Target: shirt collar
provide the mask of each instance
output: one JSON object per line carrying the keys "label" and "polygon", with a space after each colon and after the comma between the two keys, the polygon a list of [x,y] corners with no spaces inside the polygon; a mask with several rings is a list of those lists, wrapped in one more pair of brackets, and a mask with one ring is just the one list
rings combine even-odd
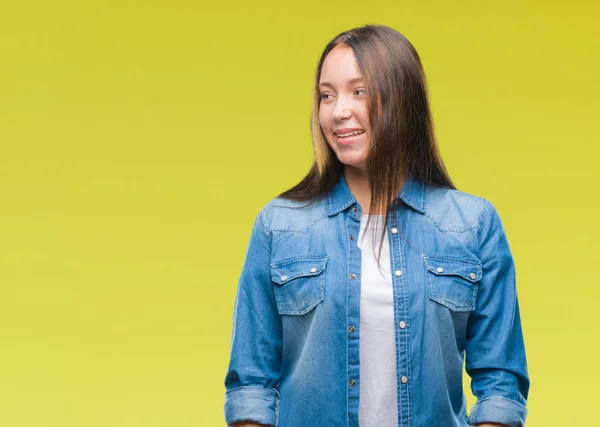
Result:
{"label": "shirt collar", "polygon": [[[409,175],[397,197],[401,198],[405,203],[423,214],[425,211],[425,184],[417,178]],[[331,216],[336,214],[357,202],[347,185],[344,175],[342,173],[335,186],[328,195],[328,215]]]}

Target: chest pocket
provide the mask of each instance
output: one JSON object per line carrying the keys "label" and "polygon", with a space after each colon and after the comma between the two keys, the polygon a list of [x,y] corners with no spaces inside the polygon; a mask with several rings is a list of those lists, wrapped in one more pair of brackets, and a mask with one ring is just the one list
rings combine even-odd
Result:
{"label": "chest pocket", "polygon": [[446,256],[442,257],[426,257],[424,259],[426,270],[427,282],[429,298],[447,307],[453,311],[474,311],[478,288],[478,283],[481,279],[482,275],[482,267],[481,262]]}
{"label": "chest pocket", "polygon": [[299,256],[301,257],[288,258],[271,264],[271,277],[274,284],[274,291],[279,314],[296,315],[301,315],[307,313],[324,300],[326,256]]}

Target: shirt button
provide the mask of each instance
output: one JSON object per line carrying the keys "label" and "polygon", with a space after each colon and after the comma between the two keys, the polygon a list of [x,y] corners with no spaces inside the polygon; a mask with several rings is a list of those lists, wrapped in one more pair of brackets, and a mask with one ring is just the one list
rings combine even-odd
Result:
{"label": "shirt button", "polygon": [[398,233],[398,229],[396,228],[392,228],[391,230],[392,234],[396,234]]}
{"label": "shirt button", "polygon": [[350,240],[354,240],[354,237],[351,233],[349,236]]}
{"label": "shirt button", "polygon": [[445,270],[443,268],[439,267],[435,270],[438,272],[441,273]]}
{"label": "shirt button", "polygon": [[470,278],[474,280],[476,277],[475,273],[471,272],[469,276],[470,276]]}
{"label": "shirt button", "polygon": [[310,269],[310,272],[313,273],[317,271],[317,269],[313,267],[313,268]]}
{"label": "shirt button", "polygon": [[407,326],[406,325],[405,321],[400,321],[399,323],[399,327],[402,329],[403,329]]}
{"label": "shirt button", "polygon": [[355,275],[357,274],[352,273],[350,274],[350,278],[354,280],[354,278],[355,280],[357,276]]}
{"label": "shirt button", "polygon": [[353,212],[357,212],[358,208],[357,206],[354,206],[352,209]]}
{"label": "shirt button", "polygon": [[353,379],[352,378],[349,382],[349,384],[352,388],[353,387],[356,385],[356,381]]}
{"label": "shirt button", "polygon": [[408,382],[408,377],[404,376],[401,377],[401,381],[404,385],[405,384]]}
{"label": "shirt button", "polygon": [[284,275],[280,277],[281,281],[286,281],[288,278],[288,276]]}
{"label": "shirt button", "polygon": [[396,270],[395,273],[396,276],[401,276],[402,274],[403,273],[399,270]]}
{"label": "shirt button", "polygon": [[354,326],[350,326],[348,329],[348,330],[350,333],[354,333],[355,332],[355,328]]}

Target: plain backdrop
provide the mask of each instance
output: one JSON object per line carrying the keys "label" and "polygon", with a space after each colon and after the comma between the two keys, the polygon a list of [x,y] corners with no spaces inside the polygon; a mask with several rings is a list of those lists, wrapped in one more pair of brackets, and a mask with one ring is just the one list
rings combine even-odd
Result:
{"label": "plain backdrop", "polygon": [[36,1],[4,2],[0,11],[0,427],[175,427],[224,426],[223,407],[235,291],[253,221],[262,205],[303,178],[312,161],[309,125],[313,81],[318,57],[328,41],[343,30],[369,23],[387,24],[403,33],[416,47],[425,68],[437,138],[449,172],[460,190],[488,198],[500,212],[513,252],[531,380],[528,427],[596,426],[599,374],[598,360],[600,235],[598,197],[600,35],[598,3],[589,1],[430,1],[260,2],[134,1]]}

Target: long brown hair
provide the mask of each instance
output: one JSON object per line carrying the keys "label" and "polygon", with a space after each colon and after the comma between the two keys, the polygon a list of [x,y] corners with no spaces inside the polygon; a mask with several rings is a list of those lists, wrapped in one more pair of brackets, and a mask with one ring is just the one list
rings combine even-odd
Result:
{"label": "long brown hair", "polygon": [[314,84],[311,124],[312,143],[315,155],[314,163],[305,177],[298,184],[278,196],[285,199],[314,202],[331,191],[344,171],[344,167],[328,144],[319,122],[319,112],[321,97],[319,85],[323,63],[329,52],[335,47],[341,45],[352,48],[360,71],[366,83],[367,109],[371,126],[371,135],[366,162],[366,170],[371,192],[370,212],[386,212],[383,233],[387,226],[389,213],[407,175],[411,175],[425,183],[455,189],[439,153],[429,106],[426,79],[420,59],[413,45],[399,32],[387,26],[371,24],[354,28],[339,34],[327,44],[318,62]]}

